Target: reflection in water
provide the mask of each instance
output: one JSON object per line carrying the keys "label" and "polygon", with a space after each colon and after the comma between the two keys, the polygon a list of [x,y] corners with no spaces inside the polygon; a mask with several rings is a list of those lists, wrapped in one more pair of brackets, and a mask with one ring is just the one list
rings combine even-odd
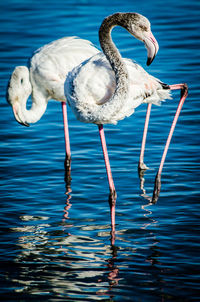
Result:
{"label": "reflection in water", "polygon": [[100,279],[97,281],[100,283],[108,282],[108,288],[102,291],[102,290],[97,291],[97,295],[101,296],[104,295],[109,295],[111,300],[114,296],[112,292],[112,288],[117,286],[120,279],[118,276],[119,274],[119,269],[115,263],[115,261],[117,257],[117,247],[112,246],[112,257],[107,260],[107,266],[105,269],[106,273],[108,270],[108,272],[106,276],[106,280]]}
{"label": "reflection in water", "polygon": [[67,196],[66,206],[64,208],[64,217],[65,219],[69,219],[69,209],[71,208],[72,204],[70,202],[72,189],[71,188],[71,164],[70,166],[66,165],[65,166],[65,176],[64,178],[66,186],[66,193],[65,193]]}
{"label": "reflection in water", "polygon": [[136,225],[136,232],[131,224],[126,228],[116,231],[108,225],[97,224],[95,220],[90,220],[77,217],[72,217],[69,213],[72,206],[72,198],[71,179],[66,171],[65,175],[66,189],[66,203],[64,207],[64,219],[59,222],[52,222],[50,215],[46,216],[20,215],[20,219],[22,227],[12,228],[12,232],[16,233],[17,241],[18,253],[14,261],[14,266],[8,270],[7,279],[15,289],[15,294],[17,298],[27,294],[37,296],[39,301],[41,295],[54,298],[73,299],[78,302],[83,300],[96,301],[103,299],[109,299],[113,302],[120,289],[129,297],[129,288],[122,289],[124,280],[130,279],[132,286],[131,292],[139,287],[144,291],[147,287],[156,289],[156,293],[165,301],[165,296],[163,292],[163,283],[160,260],[159,242],[153,230],[157,224],[156,220],[152,218],[152,212],[150,208],[152,205],[151,199],[146,193],[144,186],[144,175],[140,178],[142,194],[141,195],[148,202],[141,205],[142,215],[142,219],[137,227],[137,221],[132,223]]}
{"label": "reflection in water", "polygon": [[[63,139],[60,111],[56,102],[49,102],[49,109],[42,120],[30,128],[23,128],[14,121],[4,95],[11,70],[16,66],[26,64],[27,54],[31,54],[33,50],[55,39],[56,35],[63,36],[80,34],[81,38],[91,40],[94,44],[98,44],[97,27],[106,15],[113,13],[113,7],[127,12],[133,9],[133,1],[105,1],[96,1],[94,5],[89,1],[60,1],[54,5],[52,1],[7,1],[0,3],[3,26],[1,33],[1,78],[1,169],[2,173],[0,225],[1,293],[1,301],[78,301],[137,301],[160,302],[200,300],[198,280],[199,242],[198,236],[199,210],[199,153],[197,147],[199,143],[198,126],[199,107],[197,102],[200,93],[197,72],[200,60],[199,43],[199,17],[200,1],[170,1],[162,12],[158,0],[151,2],[151,21],[160,44],[159,57],[152,66],[152,74],[169,84],[181,79],[190,84],[190,101],[185,103],[180,122],[177,126],[173,147],[168,154],[168,165],[162,203],[157,206],[151,205],[152,189],[147,184],[152,171],[148,171],[141,179],[141,196],[136,195],[137,176],[133,171],[133,163],[136,167],[141,139],[139,133],[143,128],[145,105],[137,110],[136,114],[124,120],[117,126],[107,125],[111,154],[111,162],[118,186],[118,192],[115,240],[110,234],[111,227],[107,217],[109,209],[107,202],[106,188],[102,188],[105,196],[96,195],[95,188],[100,192],[106,176],[102,168],[101,157],[96,148],[98,140],[95,126],[78,123],[69,111],[70,131],[73,148],[73,169],[76,182],[71,181],[70,170],[66,171],[66,190],[62,178],[63,164],[60,160],[64,153],[63,148],[59,148]],[[150,129],[151,141],[148,145],[148,162],[157,162],[174,114],[176,103],[175,99],[153,109]],[[116,30],[115,37],[123,56],[145,64],[143,45],[129,43],[130,38],[121,31]],[[148,16],[150,6],[139,0],[135,7]],[[91,181],[86,180],[83,173],[78,173],[81,164]],[[64,188],[67,195],[62,194]]]}
{"label": "reflection in water", "polygon": [[[117,249],[114,245],[115,229],[112,227],[110,240],[111,245],[107,244],[110,235],[108,231],[104,232],[99,230],[109,230],[109,225],[95,226],[86,219],[75,219],[68,216],[72,205],[71,200],[72,199],[71,180],[68,176],[68,170],[65,175],[67,200],[64,209],[64,220],[60,223],[51,223],[51,216],[43,216],[23,215],[19,217],[22,225],[23,226],[10,229],[17,235],[18,253],[14,260],[15,266],[14,265],[15,274],[11,268],[7,275],[7,281],[15,285],[15,297],[19,298],[18,295],[26,294],[38,296],[56,297],[76,299],[78,301],[84,298],[96,301],[101,299],[102,295],[112,300],[112,288],[118,285],[119,279],[119,269],[115,263],[117,256]],[[92,233],[97,232],[97,237]],[[86,290],[85,286],[90,289]]]}
{"label": "reflection in water", "polygon": [[138,174],[140,179],[140,188],[142,192],[141,196],[148,201],[149,201],[150,205],[152,203],[152,199],[148,194],[147,196],[146,191],[144,187],[145,180],[144,176],[146,171],[144,170],[138,170]]}
{"label": "reflection in water", "polygon": [[[65,193],[67,196],[66,207],[65,205],[64,209],[65,215],[64,213],[64,218],[68,219],[69,211],[72,205],[70,202],[72,189],[71,188],[71,163],[70,161],[70,165],[66,164],[66,159],[64,164],[65,170],[65,174],[64,179],[66,186],[66,193]],[[111,225],[111,245],[113,246],[115,242],[115,210],[116,198],[114,199],[113,195],[109,194],[108,201],[110,207]],[[114,207],[113,206],[114,204]],[[114,209],[114,212],[113,210]]]}
{"label": "reflection in water", "polygon": [[[135,221],[117,232],[114,225],[111,229],[109,225],[99,224],[94,220],[90,220],[86,218],[73,217],[69,214],[72,204],[71,176],[65,170],[66,198],[66,202],[64,208],[64,220],[52,223],[50,215],[46,216],[20,215],[20,219],[22,226],[10,230],[16,234],[18,251],[14,261],[14,266],[7,271],[7,280],[14,289],[17,298],[21,298],[21,295],[34,295],[39,300],[41,296],[48,297],[68,299],[73,299],[78,302],[83,300],[96,301],[104,299],[109,299],[114,302],[115,297],[119,295],[119,290],[129,296],[129,288],[124,287],[124,280],[128,280],[132,284],[131,292],[136,291],[140,288],[145,295],[146,288],[156,290],[156,296],[165,301],[164,284],[163,277],[162,264],[159,259],[162,255],[159,249],[159,241],[156,237],[154,230],[157,222],[152,216],[151,206],[152,206],[151,198],[147,194],[144,185],[145,182],[144,173],[140,178],[141,195],[147,202],[140,206],[142,213],[139,224]],[[158,301],[157,298],[151,301]]]}
{"label": "reflection in water", "polygon": [[147,208],[153,205],[152,204],[150,201],[149,203],[141,206],[141,209],[145,211],[144,213],[144,217],[149,219],[148,220],[142,227],[141,225],[141,229],[146,229],[148,227],[152,226],[152,224],[156,224],[158,222],[152,218],[151,217],[152,211]]}
{"label": "reflection in water", "polygon": [[[71,207],[71,190],[67,194],[64,218],[61,223],[56,224],[50,222],[52,217],[24,215],[19,217],[22,223],[22,228],[12,228],[12,232],[19,234],[17,243],[19,253],[15,259],[15,274],[12,273],[7,275],[8,280],[15,284],[15,294],[26,294],[42,296],[67,299],[74,299],[78,302],[84,299],[91,301],[97,301],[103,298],[114,301],[116,294],[123,286],[123,280],[128,277],[132,279],[133,289],[139,286],[143,288],[144,282],[153,288],[157,288],[162,297],[162,285],[163,283],[159,266],[159,260],[160,252],[157,246],[159,243],[154,233],[153,228],[158,222],[152,218],[152,213],[149,207],[153,205],[149,202],[141,206],[143,217],[145,221],[139,227],[141,231],[142,241],[147,242],[147,247],[143,243],[143,248],[147,250],[143,259],[141,259],[141,244],[137,235],[134,240],[127,240],[127,235],[129,230],[125,228],[116,233],[118,245],[115,245],[111,234],[111,244],[107,244],[109,241],[109,225],[95,225],[94,221],[90,222],[86,219],[75,219],[69,216],[69,211]],[[129,295],[128,289],[124,289],[125,292]]]}
{"label": "reflection in water", "polygon": [[[64,213],[65,211],[64,218],[68,219],[69,217],[69,209],[70,209],[72,205],[70,202],[72,189],[71,188],[71,179],[72,181],[71,174],[71,161],[69,166],[69,164],[67,164],[66,159],[64,164],[65,170],[65,174],[64,179],[66,186],[66,193],[65,193],[67,196],[66,206],[64,208]],[[115,242],[115,210],[116,198],[114,199],[113,195],[109,194],[108,201],[108,203],[110,207],[111,225],[111,245],[113,246]]]}
{"label": "reflection in water", "polygon": [[[13,228],[12,231],[16,233],[20,233],[18,240],[19,253],[15,260],[17,267],[17,277],[9,276],[6,277],[15,284],[15,293],[25,293],[43,295],[51,295],[58,297],[61,295],[72,298],[76,296],[78,302],[80,297],[86,297],[95,301],[94,292],[99,296],[102,292],[109,294],[112,287],[117,285],[118,281],[117,277],[118,273],[118,269],[113,262],[116,257],[116,250],[113,246],[112,250],[108,245],[104,244],[101,238],[94,239],[85,235],[80,235],[83,231],[82,225],[84,221],[81,222],[81,226],[76,225],[76,228],[72,225],[62,223],[62,231],[59,226],[41,223],[41,221],[51,219],[46,217],[20,217],[25,225],[20,228]],[[94,227],[90,226],[85,231],[91,233]],[[84,284],[90,287],[90,292],[86,290]],[[81,229],[78,234],[74,233],[77,228]],[[68,227],[68,235],[64,232]],[[106,225],[101,227],[107,228]],[[110,253],[113,256],[110,258]]]}
{"label": "reflection in water", "polygon": [[72,205],[70,202],[71,196],[70,192],[71,194],[72,190],[70,189],[67,193],[66,191],[67,198],[66,202],[66,206],[64,208],[64,217],[65,219],[69,219],[70,218],[69,215],[69,211]]}
{"label": "reflection in water", "polygon": [[[88,298],[97,301],[101,297],[108,297],[112,302],[115,297],[115,292],[120,285],[121,288],[120,280],[124,280],[124,271],[126,271],[127,259],[131,259],[131,254],[137,255],[141,244],[137,243],[134,248],[124,249],[115,245],[116,234],[115,225],[111,225],[110,240],[110,247],[103,244],[101,237],[108,237],[109,232],[102,232],[98,233],[99,240],[95,241],[90,237],[77,235],[72,231],[79,226],[74,223],[69,224],[69,211],[72,205],[71,201],[72,197],[71,182],[71,174],[69,178],[68,170],[65,171],[66,193],[67,197],[66,204],[64,208],[64,218],[67,220],[62,222],[63,234],[59,240],[60,248],[54,252],[62,251],[64,253],[65,263],[65,268],[68,273],[62,276],[68,280],[61,280],[60,284],[63,284],[65,289],[61,290],[58,286],[58,291],[64,293],[62,294],[68,293],[69,297],[74,297],[79,302],[78,296]],[[159,242],[157,241],[155,236],[152,231],[152,226],[157,224],[156,220],[152,218],[152,212],[149,208],[152,204],[152,200],[150,196],[147,195],[144,185],[145,181],[144,174],[140,174],[140,187],[142,191],[141,196],[149,202],[141,206],[142,212],[146,222],[141,225],[139,229],[148,231],[147,232],[143,240],[147,240],[146,238],[150,237],[152,242],[148,247],[150,252],[144,261],[152,266],[152,273],[155,279],[154,274],[160,274],[159,269],[153,266],[158,263],[156,258],[159,257],[159,252],[156,247]],[[83,221],[80,223],[83,224],[80,228],[83,232],[90,232],[102,229],[107,230],[108,226],[85,225]],[[122,231],[116,233],[122,235],[116,239],[119,241],[124,241],[124,236],[128,230]],[[83,287],[86,282],[91,289],[91,293],[84,291]],[[155,286],[162,282],[162,278],[158,277],[155,282]],[[146,278],[150,278],[149,273],[143,272],[142,274],[146,275]],[[135,264],[135,273],[133,270],[133,274],[137,273],[137,264]],[[66,234],[65,229],[67,229],[67,238],[65,238]],[[119,250],[119,256],[116,254]],[[119,267],[118,262],[122,264]],[[58,258],[56,255],[56,262]]]}
{"label": "reflection in water", "polygon": [[63,215],[65,219],[69,219],[69,211],[72,205],[70,202],[72,189],[71,188],[71,161],[69,166],[69,164],[67,164],[66,159],[64,165],[65,169],[65,174],[64,179],[66,186],[66,191],[65,193],[67,196],[66,204],[64,208],[64,215]]}

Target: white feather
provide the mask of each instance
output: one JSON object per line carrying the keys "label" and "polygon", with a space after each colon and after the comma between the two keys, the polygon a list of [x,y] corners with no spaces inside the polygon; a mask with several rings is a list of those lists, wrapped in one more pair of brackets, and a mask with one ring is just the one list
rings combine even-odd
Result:
{"label": "white feather", "polygon": [[107,106],[107,111],[102,111],[103,115],[100,114],[100,108],[110,101],[110,99],[115,92],[116,86],[115,75],[108,61],[103,53],[98,53],[75,68],[70,72],[65,84],[65,94],[72,109],[77,118],[78,119],[83,122],[90,123],[105,124],[107,123],[116,124],[118,120],[124,119],[134,113],[135,108],[139,106],[142,103],[152,103],[158,106],[163,100],[171,98],[168,90],[164,90],[158,79],[150,75],[140,66],[136,63],[128,59],[123,59],[126,65],[128,72],[129,89],[127,98],[123,101],[123,105],[118,112],[113,114],[112,109],[114,107]]}
{"label": "white feather", "polygon": [[[92,45],[89,41],[73,37],[66,37],[52,42],[36,50],[33,56],[30,60],[30,66],[29,70],[26,66],[17,66],[12,73],[8,88],[7,98],[13,109],[16,120],[20,123],[26,125],[37,122],[45,112],[47,105],[49,99],[54,99],[62,102],[66,102],[66,98],[64,92],[64,83],[69,71],[70,71],[76,66],[88,58],[89,58],[100,51]],[[32,107],[27,111],[26,104],[27,100],[29,97],[32,93]]]}

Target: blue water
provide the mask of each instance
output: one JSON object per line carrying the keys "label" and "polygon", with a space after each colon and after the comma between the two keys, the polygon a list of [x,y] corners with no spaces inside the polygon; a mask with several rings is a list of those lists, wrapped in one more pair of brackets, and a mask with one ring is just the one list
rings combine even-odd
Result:
{"label": "blue water", "polygon": [[[200,273],[199,266],[199,199],[200,193],[199,110],[200,92],[199,88],[200,52],[199,18],[200,2],[196,0],[170,1],[164,2],[160,0],[144,1],[132,0],[94,1],[90,0],[42,1],[3,0],[0,4],[1,17],[0,36],[0,76],[1,192],[0,231],[0,264],[1,301],[148,301],[200,301],[199,286]],[[173,100],[167,101],[160,107],[154,106],[152,111],[145,155],[145,162],[150,168],[145,174],[141,184],[138,177],[137,168],[146,109],[145,105],[140,106],[134,115],[120,122],[115,126],[110,125],[104,126],[112,169],[117,192],[116,221],[116,238],[114,246],[111,245],[110,223],[107,178],[96,125],[88,125],[78,122],[69,109],[69,126],[72,155],[72,179],[70,191],[65,180],[64,160],[65,156],[61,106],[58,102],[50,101],[46,112],[40,121],[28,128],[19,125],[14,119],[11,107],[7,104],[5,96],[7,83],[15,65],[25,65],[35,49],[59,37],[76,35],[90,40],[99,47],[98,29],[104,17],[118,11],[136,11],[148,17],[152,24],[152,30],[160,45],[160,49],[156,58],[151,67],[146,67],[146,51],[142,43],[135,40],[124,29],[116,28],[113,33],[113,37],[123,56],[134,59],[151,73],[166,83],[170,84],[187,82],[189,89],[189,95],[183,107],[167,157],[163,172],[161,193],[158,202],[154,205],[149,202],[149,198],[152,194],[154,180],[167,136],[179,99],[179,92],[173,92]]]}

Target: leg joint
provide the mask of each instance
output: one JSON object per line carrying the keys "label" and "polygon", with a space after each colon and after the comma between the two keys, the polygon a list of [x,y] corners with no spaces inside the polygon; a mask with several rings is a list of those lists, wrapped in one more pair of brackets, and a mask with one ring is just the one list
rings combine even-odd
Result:
{"label": "leg joint", "polygon": [[181,97],[185,96],[183,97],[186,97],[188,94],[188,86],[185,82],[183,85],[182,83],[181,93]]}

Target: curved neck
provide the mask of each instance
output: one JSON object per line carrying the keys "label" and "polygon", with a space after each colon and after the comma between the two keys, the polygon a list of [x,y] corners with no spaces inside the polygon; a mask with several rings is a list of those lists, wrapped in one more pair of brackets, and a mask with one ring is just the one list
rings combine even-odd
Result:
{"label": "curved neck", "polygon": [[128,89],[128,72],[124,62],[120,54],[112,40],[111,36],[111,32],[114,27],[118,25],[124,27],[123,22],[124,18],[124,14],[122,13],[116,13],[116,14],[109,16],[105,18],[99,30],[99,39],[101,47],[115,74],[116,82],[116,86],[115,95],[123,95],[127,93]]}
{"label": "curved neck", "polygon": [[21,99],[20,106],[17,111],[18,111],[18,116],[21,121],[29,124],[30,123],[36,123],[41,118],[45,111],[47,106],[47,100],[41,93],[37,92],[35,93],[33,89],[32,94],[32,101],[31,108],[29,109],[27,109],[27,101],[31,93],[29,91],[29,93],[24,95],[23,99]]}
{"label": "curved neck", "polygon": [[23,114],[25,118],[27,123],[35,123],[39,120],[40,120],[46,110],[47,104],[48,103],[44,100],[40,98],[41,99],[35,99],[32,95],[32,104],[30,109],[29,110],[26,108],[26,104],[24,105],[22,111],[23,109]]}

